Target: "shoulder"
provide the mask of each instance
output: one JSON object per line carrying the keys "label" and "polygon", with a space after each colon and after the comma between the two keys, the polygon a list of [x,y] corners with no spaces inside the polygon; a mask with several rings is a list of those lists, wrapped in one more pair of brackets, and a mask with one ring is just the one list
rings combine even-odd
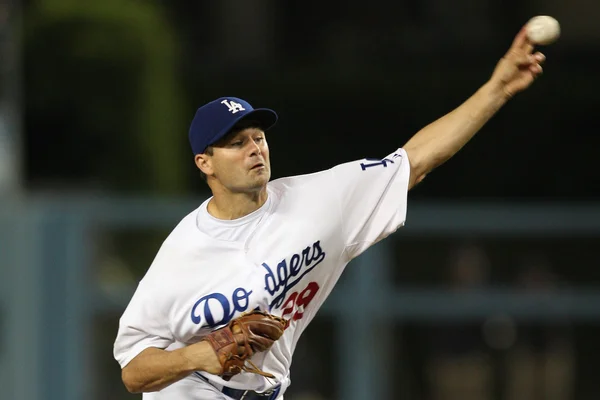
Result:
{"label": "shoulder", "polygon": [[269,182],[269,188],[278,191],[286,191],[296,189],[304,188],[311,185],[316,185],[329,179],[331,175],[331,169],[299,175],[279,178]]}
{"label": "shoulder", "polygon": [[196,221],[200,210],[202,206],[200,206],[190,212],[184,217],[180,220],[171,232],[166,238],[165,243],[178,242],[180,238],[184,238],[196,233],[197,229]]}
{"label": "shoulder", "polygon": [[164,240],[157,252],[148,272],[152,276],[157,276],[161,279],[165,269],[172,272],[173,265],[178,265],[187,259],[201,241],[197,239],[201,232],[197,229],[196,220],[199,208],[197,208],[185,216],[175,227]]}
{"label": "shoulder", "polygon": [[319,215],[321,218],[323,213],[329,213],[336,207],[338,200],[337,192],[333,188],[333,178],[332,169],[306,174],[280,178],[269,182],[268,187],[269,192],[275,199],[274,209],[281,215],[289,213],[293,213],[296,217],[301,216]]}

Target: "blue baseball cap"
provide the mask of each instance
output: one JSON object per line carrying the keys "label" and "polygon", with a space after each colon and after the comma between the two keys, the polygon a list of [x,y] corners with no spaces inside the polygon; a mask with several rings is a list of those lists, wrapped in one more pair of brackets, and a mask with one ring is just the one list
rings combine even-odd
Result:
{"label": "blue baseball cap", "polygon": [[277,122],[278,116],[273,110],[264,108],[254,109],[247,101],[234,97],[222,97],[206,104],[198,109],[192,121],[189,133],[189,139],[194,155],[204,153],[207,147],[216,142],[227,134],[234,126],[237,123],[243,119],[249,119],[256,120],[265,131],[272,127]]}

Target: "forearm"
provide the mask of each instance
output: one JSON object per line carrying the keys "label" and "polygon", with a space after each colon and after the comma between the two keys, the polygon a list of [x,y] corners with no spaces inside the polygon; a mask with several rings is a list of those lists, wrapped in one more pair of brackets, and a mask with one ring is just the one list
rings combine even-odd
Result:
{"label": "forearm", "polygon": [[190,346],[172,351],[168,351],[156,348],[148,348],[141,353],[128,364],[122,371],[122,378],[125,385],[130,392],[135,393],[158,391],[184,378],[195,371],[210,369],[208,367],[216,356],[208,343],[204,342],[200,342]]}
{"label": "forearm", "polygon": [[507,97],[501,89],[494,87],[490,82],[483,86],[473,95],[456,109],[423,128],[412,137],[403,147],[408,154],[411,165],[411,174],[410,183],[411,187],[420,179],[432,170],[446,161],[459,151],[507,101]]}

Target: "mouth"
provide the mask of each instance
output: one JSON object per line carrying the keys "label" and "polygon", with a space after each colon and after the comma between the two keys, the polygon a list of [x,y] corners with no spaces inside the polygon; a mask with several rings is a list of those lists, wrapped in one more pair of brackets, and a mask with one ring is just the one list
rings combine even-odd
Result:
{"label": "mouth", "polygon": [[258,163],[253,166],[252,166],[251,170],[262,168],[263,168],[266,166],[262,163]]}

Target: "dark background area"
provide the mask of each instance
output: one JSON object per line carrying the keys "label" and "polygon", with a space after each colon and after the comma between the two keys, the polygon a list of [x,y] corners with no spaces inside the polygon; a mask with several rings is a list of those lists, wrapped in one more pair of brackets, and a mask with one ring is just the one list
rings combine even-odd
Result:
{"label": "dark background area", "polygon": [[[353,159],[385,156],[403,145],[417,131],[458,106],[485,83],[521,27],[534,15],[550,14],[560,21],[563,34],[556,44],[538,49],[547,55],[543,74],[533,86],[510,101],[459,154],[431,174],[409,194],[408,227],[412,203],[448,204],[491,203],[498,205],[557,203],[566,209],[600,201],[600,176],[596,158],[600,146],[596,113],[600,83],[600,1],[517,0],[323,1],[309,0],[125,1],[28,0],[22,2],[22,34],[18,49],[19,85],[0,87],[2,95],[18,100],[22,110],[20,185],[31,199],[139,199],[141,204],[155,200],[204,199],[209,191],[195,168],[186,133],[196,108],[220,96],[234,96],[277,111],[280,121],[267,135],[270,147],[273,178],[319,171]],[[597,372],[600,326],[597,320],[535,322],[517,320],[503,314],[456,321],[419,318],[388,321],[372,328],[373,336],[390,335],[393,343],[384,350],[395,359],[384,367],[394,398],[417,400],[589,400],[598,398]],[[397,266],[388,275],[400,294],[404,288],[455,292],[506,289],[515,293],[594,289],[600,280],[597,230],[549,235],[463,235],[459,233],[398,237],[387,243]],[[110,227],[89,227],[90,274],[92,282],[107,291],[135,284],[143,275],[168,231],[160,224],[142,228],[117,223]],[[295,354],[289,400],[325,400],[339,397],[339,320],[321,313],[306,331]],[[118,366],[111,353],[121,308],[113,306],[94,311],[92,324],[93,340],[89,399],[132,399],[121,384]],[[25,253],[44,254],[26,240]],[[345,272],[338,287],[353,277]]]}
{"label": "dark background area", "polygon": [[[197,107],[224,94],[245,98],[254,105],[275,108],[281,120],[269,135],[274,178],[320,170],[351,159],[383,156],[403,144],[422,127],[455,108],[484,83],[522,25],[533,15],[551,13],[562,22],[562,37],[556,44],[540,49],[548,56],[544,74],[531,88],[511,101],[458,156],[448,162],[411,194],[411,198],[474,198],[590,200],[600,196],[600,187],[595,160],[599,143],[595,115],[598,75],[598,32],[580,21],[600,14],[597,4],[580,2],[585,8],[554,2],[414,2],[260,1],[248,3],[163,2],[157,14],[170,33],[176,50],[167,62],[172,65],[173,83],[179,94],[177,124],[163,124],[167,131],[162,133],[181,158],[170,158],[167,163],[177,163],[185,177],[178,190],[193,193],[206,190],[197,177],[187,142],[187,128]],[[133,115],[156,112],[151,105],[141,110],[134,96],[140,72],[146,68],[143,54],[136,55],[136,39],[125,29],[120,33],[99,22],[94,28],[74,16],[65,24],[48,24],[27,43],[25,59],[26,151],[25,155],[27,186],[34,190],[51,182],[74,188],[88,187],[117,192],[136,190],[156,192],[156,188],[142,178],[124,183],[117,177],[149,175],[169,165],[151,166],[159,160],[152,152],[140,160],[140,144],[127,137]],[[78,53],[78,42],[93,34],[101,52]],[[148,90],[143,96],[161,96],[161,91]],[[129,57],[139,64],[127,64]]]}

